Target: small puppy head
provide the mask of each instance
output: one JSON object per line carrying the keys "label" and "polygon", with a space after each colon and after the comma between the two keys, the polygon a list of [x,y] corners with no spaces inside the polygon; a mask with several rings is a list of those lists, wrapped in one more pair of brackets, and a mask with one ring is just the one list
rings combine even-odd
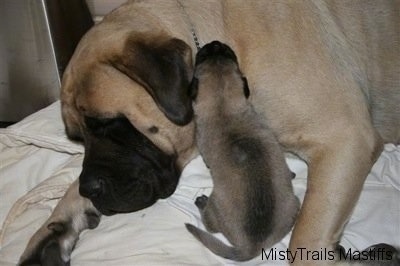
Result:
{"label": "small puppy head", "polygon": [[207,44],[199,50],[197,54],[196,55],[196,59],[195,66],[197,66],[208,60],[225,60],[229,59],[236,63],[237,64],[238,63],[237,58],[233,50],[227,45],[218,41],[214,41],[212,42]]}
{"label": "small puppy head", "polygon": [[[227,99],[228,101],[224,102],[224,105],[238,108],[245,103],[250,94],[247,80],[242,74],[238,66],[237,58],[234,52],[229,46],[218,41],[213,41],[200,49],[196,56],[196,60],[194,74],[190,88],[190,95],[195,102],[194,107],[198,102],[202,105],[221,104],[220,100]],[[211,93],[215,97],[209,97]]]}

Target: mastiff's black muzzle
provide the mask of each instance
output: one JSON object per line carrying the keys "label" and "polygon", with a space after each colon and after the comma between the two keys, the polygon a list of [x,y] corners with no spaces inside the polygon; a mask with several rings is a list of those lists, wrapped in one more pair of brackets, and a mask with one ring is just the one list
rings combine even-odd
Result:
{"label": "mastiff's black muzzle", "polygon": [[96,208],[105,215],[136,211],[150,206],[159,199],[168,197],[173,193],[177,185],[180,173],[176,165],[176,156],[166,154],[157,147],[131,124],[128,119],[123,117],[107,119],[90,118],[86,116],[85,121],[87,129],[84,136],[85,146],[85,154],[82,172],[80,176],[80,186],[79,190],[81,195],[90,199]]}

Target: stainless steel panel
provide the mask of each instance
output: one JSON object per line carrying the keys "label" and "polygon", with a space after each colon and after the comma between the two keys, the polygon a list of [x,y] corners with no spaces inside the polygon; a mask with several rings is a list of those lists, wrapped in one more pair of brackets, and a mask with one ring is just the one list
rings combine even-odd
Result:
{"label": "stainless steel panel", "polygon": [[57,100],[60,92],[60,78],[74,50],[82,35],[94,24],[85,0],[0,0],[0,121],[17,121]]}
{"label": "stainless steel panel", "polygon": [[58,99],[59,95],[60,83],[55,56],[46,15],[44,1],[40,0],[0,0],[0,121],[16,121]]}
{"label": "stainless steel panel", "polygon": [[93,16],[97,17],[101,17],[105,15],[111,11],[112,10],[126,2],[128,1],[126,0],[86,0],[86,1]]}

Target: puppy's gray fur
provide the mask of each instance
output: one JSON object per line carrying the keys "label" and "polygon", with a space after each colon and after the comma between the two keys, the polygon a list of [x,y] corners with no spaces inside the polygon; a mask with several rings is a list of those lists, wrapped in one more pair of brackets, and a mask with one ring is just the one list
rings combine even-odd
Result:
{"label": "puppy's gray fur", "polygon": [[250,259],[260,254],[262,247],[271,246],[282,238],[288,233],[292,226],[299,207],[299,203],[293,192],[291,181],[292,173],[285,162],[284,155],[271,131],[262,121],[261,117],[257,115],[247,98],[248,94],[247,84],[240,71],[235,57],[232,50],[227,46],[218,42],[212,42],[202,48],[199,52],[192,86],[192,90],[198,92],[194,104],[197,144],[205,162],[211,171],[215,188],[207,201],[207,196],[197,197],[196,204],[201,211],[203,223],[210,232],[222,232],[233,246],[229,247],[208,233],[188,224],[186,226],[190,232],[214,253],[228,259],[241,261]]}

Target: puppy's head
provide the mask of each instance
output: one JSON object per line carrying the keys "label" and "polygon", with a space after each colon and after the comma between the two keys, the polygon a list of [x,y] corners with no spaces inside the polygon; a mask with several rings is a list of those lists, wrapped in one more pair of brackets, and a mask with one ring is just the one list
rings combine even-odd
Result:
{"label": "puppy's head", "polygon": [[89,31],[79,44],[64,74],[61,97],[63,118],[68,136],[73,139],[84,140],[85,154],[82,172],[80,176],[80,192],[82,196],[88,197],[103,214],[135,211],[149,206],[160,198],[164,198],[172,194],[176,187],[181,170],[194,152],[194,130],[191,122],[193,114],[188,88],[192,74],[191,49],[185,42],[152,29],[145,33],[142,24],[139,31],[133,31],[128,27],[121,29],[120,21],[113,22],[107,19]]}
{"label": "puppy's head", "polygon": [[196,59],[195,66],[197,66],[205,62],[206,61],[214,61],[214,63],[219,60],[221,61],[230,60],[237,64],[238,63],[236,55],[232,49],[227,45],[218,41],[212,41],[201,48],[196,55]]}
{"label": "puppy's head", "polygon": [[[221,105],[220,101],[226,99],[222,105],[236,109],[240,108],[246,101],[250,94],[247,80],[242,74],[239,68],[237,58],[234,52],[229,46],[218,41],[213,41],[200,49],[196,56],[194,75],[190,87],[190,95],[195,101],[194,105],[196,109],[197,104],[203,105],[200,108],[204,108]],[[213,94],[213,98],[209,96]]]}

